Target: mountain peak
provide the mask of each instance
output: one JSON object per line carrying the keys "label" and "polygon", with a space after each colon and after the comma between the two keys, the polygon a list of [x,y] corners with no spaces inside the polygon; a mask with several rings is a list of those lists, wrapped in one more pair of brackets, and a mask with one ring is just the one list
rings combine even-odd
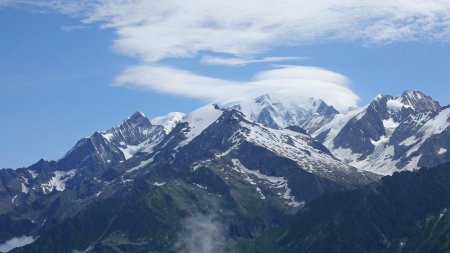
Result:
{"label": "mountain peak", "polygon": [[265,94],[263,95],[262,95],[254,99],[255,102],[260,104],[267,103],[271,102],[271,98],[269,94]]}
{"label": "mountain peak", "polygon": [[401,96],[381,95],[382,94],[377,95],[374,99],[370,104],[373,108],[373,106],[387,105],[388,108],[392,108],[397,109],[405,107],[405,108],[409,108],[417,112],[432,111],[437,111],[441,109],[441,105],[431,97],[426,95],[420,91],[412,91],[408,90],[403,92]]}
{"label": "mountain peak", "polygon": [[179,146],[183,146],[189,143],[193,139],[199,135],[204,130],[215,121],[225,112],[221,109],[217,109],[217,105],[207,105],[197,109],[184,117],[182,121],[187,123],[189,127],[189,131],[186,132],[186,138]]}
{"label": "mountain peak", "polygon": [[180,122],[181,122],[186,115],[184,113],[178,112],[172,112],[162,116],[156,117],[152,119],[151,120],[151,124],[154,125],[158,125],[163,127],[166,134],[170,133],[175,126]]}
{"label": "mountain peak", "polygon": [[413,96],[427,96],[422,92],[420,91],[406,90],[402,93],[402,97]]}
{"label": "mountain peak", "polygon": [[254,98],[242,100],[222,105],[223,108],[230,109],[235,109],[243,113],[249,119],[262,124],[271,128],[282,129],[294,125],[304,126],[312,117],[322,117],[324,118],[331,117],[339,112],[333,107],[328,105],[322,100],[309,97],[295,96],[277,96],[266,94]]}
{"label": "mountain peak", "polygon": [[138,111],[133,114],[118,127],[120,127],[123,125],[130,125],[138,127],[147,128],[151,127],[152,125],[150,121],[145,115],[145,114],[139,111]]}
{"label": "mountain peak", "polygon": [[441,108],[440,104],[431,97],[426,95],[423,93],[419,91],[411,91],[407,90],[409,91],[404,91],[401,97],[402,98],[402,102],[410,106],[417,111],[436,111],[440,109]]}
{"label": "mountain peak", "polygon": [[317,113],[321,114],[322,115],[331,115],[338,114],[339,112],[337,109],[330,105],[329,105],[323,101],[322,100],[318,108],[317,109]]}
{"label": "mountain peak", "polygon": [[374,100],[378,100],[382,98],[384,96],[381,94],[377,94],[374,99]]}
{"label": "mountain peak", "polygon": [[140,111],[136,111],[131,117],[128,118],[134,120],[138,119],[145,118],[146,118],[145,114],[144,113]]}

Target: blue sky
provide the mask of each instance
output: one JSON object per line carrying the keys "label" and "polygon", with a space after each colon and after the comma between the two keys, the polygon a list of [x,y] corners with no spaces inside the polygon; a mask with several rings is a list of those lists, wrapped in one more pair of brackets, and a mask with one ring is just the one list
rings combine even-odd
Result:
{"label": "blue sky", "polygon": [[[228,28],[217,34],[238,38],[234,40],[222,38],[225,42],[208,40],[192,43],[193,39],[187,35],[170,37],[164,31],[140,25],[123,23],[129,13],[120,13],[119,18],[112,20],[95,13],[86,13],[83,6],[68,10],[47,8],[37,10],[26,5],[17,6],[6,2],[3,8],[0,0],[0,117],[2,121],[0,128],[0,167],[18,167],[30,165],[40,159],[58,159],[80,138],[116,125],[137,110],[143,111],[150,117],[162,115],[172,111],[188,112],[209,101],[217,99],[216,93],[225,95],[225,100],[236,91],[233,87],[251,85],[253,81],[262,81],[260,85],[266,85],[269,79],[282,80],[279,76],[288,72],[273,73],[269,71],[280,67],[295,72],[301,86],[306,69],[291,66],[311,66],[328,78],[313,81],[327,82],[325,89],[341,88],[351,99],[351,103],[366,104],[379,93],[398,95],[404,90],[420,90],[433,97],[445,105],[450,103],[450,70],[448,62],[450,58],[450,46],[445,34],[437,39],[428,39],[438,32],[445,33],[444,29],[425,30],[405,35],[404,28],[393,36],[386,38],[386,32],[366,35],[369,39],[357,34],[344,39],[336,38],[319,33],[314,37],[306,40],[304,36],[279,42],[275,39],[261,40],[260,31],[248,29],[249,37],[255,32],[254,40],[236,48],[232,47],[239,42],[241,34]],[[287,57],[277,60],[236,66],[205,64],[206,57],[257,61],[269,57]],[[310,33],[296,28],[283,19],[287,25],[273,33],[277,36]],[[157,71],[169,69],[171,75],[179,74],[187,79],[175,80]],[[211,92],[204,92],[204,86],[195,86],[204,80],[211,81]],[[363,35],[373,27],[339,27],[337,31],[356,29],[365,29]],[[169,22],[176,25],[160,27],[178,33],[177,22]],[[137,80],[141,75],[149,75],[149,79]],[[130,75],[126,70],[139,68]],[[174,40],[174,46],[164,46]],[[352,94],[356,94],[360,100],[353,99]],[[214,25],[211,31],[206,31],[214,35]],[[399,32],[406,37],[398,38]],[[418,30],[413,25],[411,31]],[[327,83],[335,81],[336,85]],[[330,93],[331,98],[337,94]]]}

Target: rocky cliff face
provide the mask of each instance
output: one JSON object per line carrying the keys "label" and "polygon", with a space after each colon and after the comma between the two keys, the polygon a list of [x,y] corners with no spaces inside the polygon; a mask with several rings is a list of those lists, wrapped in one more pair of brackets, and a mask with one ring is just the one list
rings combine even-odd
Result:
{"label": "rocky cliff face", "polygon": [[421,167],[431,167],[448,160],[450,158],[447,153],[447,142],[450,141],[447,137],[450,113],[447,107],[441,107],[438,102],[420,92],[407,92],[398,97],[388,96],[378,96],[366,107],[356,109],[341,115],[336,115],[333,120],[323,126],[312,134],[317,140],[322,142],[338,158],[359,169],[383,175],[389,175],[397,171],[417,169]]}

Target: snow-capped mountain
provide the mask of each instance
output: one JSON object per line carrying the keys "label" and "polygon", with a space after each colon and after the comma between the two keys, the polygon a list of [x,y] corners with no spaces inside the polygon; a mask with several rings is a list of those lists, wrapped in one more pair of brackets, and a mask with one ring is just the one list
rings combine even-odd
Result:
{"label": "snow-capped mountain", "polygon": [[[229,115],[235,109],[242,113],[233,112],[234,121],[228,117],[227,135],[229,139],[220,141],[227,144],[228,150],[222,150],[225,155],[249,143],[264,149],[279,157],[283,157],[294,162],[306,172],[343,184],[350,182],[363,183],[367,181],[362,173],[356,173],[352,166],[362,171],[367,171],[382,175],[388,175],[400,170],[412,170],[423,166],[430,167],[450,160],[449,128],[450,108],[441,107],[438,102],[420,92],[408,91],[397,97],[379,95],[369,105],[344,113],[339,113],[332,107],[319,100],[308,98],[289,99],[283,100],[266,95],[250,100],[237,102],[219,106],[206,106],[186,115],[182,113],[173,113],[150,120],[138,111],[118,126],[82,139],[60,160],[53,162],[41,161],[31,167],[2,174],[9,178],[0,195],[3,199],[10,199],[10,204],[2,204],[11,208],[21,201],[34,201],[42,195],[77,187],[80,182],[102,174],[117,166],[126,168],[132,171],[149,165],[158,156],[163,156],[164,160],[171,161],[180,156],[178,152],[194,140],[226,114]],[[217,132],[203,140],[199,147],[208,146],[216,137],[225,134]],[[308,131],[314,137],[316,142],[309,136]],[[201,163],[200,159],[191,162]],[[234,123],[239,118],[240,124]],[[221,149],[213,146],[216,151]],[[191,157],[197,157],[195,153]]]}
{"label": "snow-capped mountain", "polygon": [[[252,121],[236,110],[219,108],[216,104],[200,108],[188,115],[170,114],[165,117],[149,120],[141,113],[136,113],[115,128],[94,134],[79,141],[64,157],[57,161],[41,161],[27,168],[0,170],[0,213],[11,215],[6,218],[11,225],[16,219],[24,223],[16,231],[40,236],[39,240],[29,246],[24,252],[41,252],[48,241],[63,241],[55,231],[66,231],[67,226],[72,227],[70,235],[83,237],[89,234],[86,229],[95,234],[98,229],[106,229],[102,240],[91,246],[101,250],[112,246],[107,241],[113,242],[116,235],[124,232],[129,223],[136,230],[135,218],[150,217],[160,217],[145,226],[161,226],[159,230],[146,229],[136,238],[128,238],[125,243],[131,246],[143,238],[150,239],[165,230],[164,238],[173,236],[177,223],[183,215],[203,212],[203,207],[221,212],[224,219],[235,227],[236,236],[253,237],[278,223],[282,217],[302,207],[304,203],[312,200],[327,192],[351,189],[378,179],[371,174],[362,173],[333,157],[327,149],[299,127],[290,127],[286,129],[274,129]],[[81,245],[73,242],[53,245],[61,251],[85,250],[92,237],[86,237]],[[94,228],[89,225],[111,217],[116,217],[106,222],[115,224],[107,229],[100,226]],[[254,208],[260,209],[258,217],[246,211]],[[139,249],[152,250],[156,245],[138,246]],[[94,215],[99,210],[106,214],[101,216]],[[165,201],[151,202],[155,198]],[[174,211],[161,212],[161,208]],[[146,214],[136,214],[139,209]],[[116,210],[120,213],[108,214]],[[211,202],[217,203],[210,207]]]}
{"label": "snow-capped mountain", "polygon": [[82,139],[62,158],[58,162],[58,166],[66,170],[81,168],[100,169],[104,169],[128,159],[159,141],[166,135],[164,127],[157,125],[152,125],[147,117],[141,112],[136,112],[130,117],[118,126],[103,132],[95,132],[92,136]]}
{"label": "snow-capped mountain", "polygon": [[[80,140],[64,157],[57,161],[41,161],[29,167],[15,170],[0,170],[0,218],[4,219],[5,228],[9,236],[18,236],[25,231],[32,235],[39,235],[40,239],[16,252],[40,252],[52,245],[52,250],[65,252],[93,250],[119,252],[122,247],[135,251],[173,250],[169,238],[175,237],[183,217],[213,211],[232,228],[233,237],[253,238],[279,223],[283,218],[326,193],[356,188],[378,180],[381,176],[400,170],[411,170],[421,166],[429,166],[450,160],[450,108],[441,106],[431,98],[419,92],[405,92],[401,97],[378,96],[367,106],[342,113],[320,100],[305,98],[283,100],[266,95],[252,100],[202,107],[189,114],[173,113],[150,120],[138,111],[118,126]],[[131,227],[135,235],[117,241],[117,235],[129,234]],[[140,241],[156,241],[163,243],[139,244]],[[95,238],[101,229],[102,237]]]}
{"label": "snow-capped mountain", "polygon": [[186,115],[184,113],[178,112],[171,112],[166,115],[157,117],[154,118],[150,121],[152,125],[158,125],[163,127],[166,134],[169,134],[172,129],[180,122],[181,122]]}
{"label": "snow-capped mountain", "polygon": [[106,131],[98,131],[89,137],[82,139],[58,161],[47,161],[41,160],[32,166],[15,170],[0,170],[0,175],[5,181],[0,187],[0,200],[4,200],[0,205],[6,210],[13,209],[23,203],[31,203],[53,192],[62,192],[68,189],[77,188],[83,181],[90,180],[107,172],[113,167],[120,166],[129,159],[152,152],[152,148],[159,143],[182,117],[181,113],[174,113],[153,119],[154,125],[142,112],[137,112],[117,126]]}
{"label": "snow-capped mountain", "polygon": [[436,111],[440,109],[441,109],[441,104],[440,106],[439,102],[435,101],[431,97],[426,95],[419,91],[405,91],[401,97],[401,101],[400,101],[404,106],[409,107],[410,107],[416,111]]}
{"label": "snow-capped mountain", "polygon": [[438,102],[418,91],[407,91],[398,97],[378,95],[369,105],[343,114],[336,115],[333,119],[312,134],[315,138],[323,143],[338,158],[360,169],[383,175],[388,175],[401,170],[413,170],[422,167],[432,167],[440,163],[450,160],[450,156],[446,151],[450,140],[448,135],[449,117],[449,109],[441,107]]}
{"label": "snow-capped mountain", "polygon": [[299,126],[304,129],[316,139],[322,143],[337,157],[348,164],[364,171],[368,171],[382,175],[388,175],[401,170],[413,170],[422,167],[432,167],[449,160],[446,132],[446,111],[436,100],[418,91],[405,91],[401,96],[379,95],[367,106],[356,108],[347,112],[340,113],[323,101],[311,98],[278,98],[266,95],[254,99],[229,103],[221,106],[239,110],[249,119],[274,129],[281,129],[291,126]]}
{"label": "snow-capped mountain", "polygon": [[221,106],[230,109],[235,109],[242,112],[246,117],[253,121],[264,124],[265,126],[276,129],[282,129],[291,126],[299,126],[305,129],[309,132],[313,132],[321,126],[333,118],[339,112],[332,106],[327,105],[324,101],[308,97],[274,97],[276,96],[266,94],[254,99],[244,100],[228,103]]}
{"label": "snow-capped mountain", "polygon": [[185,123],[174,129],[173,136],[184,136],[180,142],[174,138],[168,138],[172,143],[161,143],[162,145],[175,146],[173,153],[170,157],[177,158],[177,153],[189,148],[183,147],[195,141],[199,148],[191,148],[190,155],[181,161],[186,165],[188,160],[195,159],[196,163],[203,163],[198,155],[202,149],[208,148],[205,152],[209,152],[207,162],[211,162],[211,156],[215,159],[223,159],[234,154],[241,156],[249,145],[266,150],[276,156],[288,159],[294,162],[303,170],[313,174],[345,185],[364,184],[370,181],[355,169],[336,159],[331,154],[323,145],[313,139],[302,129],[298,127],[290,127],[286,129],[274,129],[252,122],[240,112],[236,110],[221,109],[217,106],[206,106],[195,111],[186,117]]}

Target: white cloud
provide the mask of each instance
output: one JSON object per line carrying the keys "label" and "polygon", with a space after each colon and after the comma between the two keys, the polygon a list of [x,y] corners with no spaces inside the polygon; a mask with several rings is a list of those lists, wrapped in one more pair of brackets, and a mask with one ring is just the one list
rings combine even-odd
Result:
{"label": "white cloud", "polygon": [[315,67],[301,66],[285,66],[271,70],[261,72],[257,74],[251,79],[245,82],[236,82],[199,75],[186,71],[170,67],[158,65],[142,65],[128,68],[121,75],[117,77],[116,82],[122,86],[141,88],[159,92],[201,99],[219,103],[235,100],[253,98],[266,93],[285,97],[302,96],[317,98],[335,106],[339,110],[344,110],[357,105],[358,96],[351,91],[348,79],[344,76],[338,73]]}
{"label": "white cloud", "polygon": [[60,12],[80,17],[86,23],[98,22],[101,26],[115,29],[117,37],[114,42],[114,47],[118,52],[137,57],[147,62],[156,62],[164,58],[177,57],[189,57],[210,52],[225,53],[241,58],[248,58],[278,46],[286,46],[328,40],[355,40],[367,43],[387,43],[397,41],[436,41],[450,41],[450,0],[342,0],[338,1],[332,0],[311,1],[303,0],[281,0],[277,1],[267,0],[200,0],[196,1],[176,0],[111,0],[107,1],[93,0],[48,0],[44,1],[34,0],[0,0],[0,5],[26,4],[43,8],[53,8]]}
{"label": "white cloud", "polygon": [[[263,93],[295,94],[320,98],[340,109],[356,105],[357,97],[349,88],[347,79],[339,74],[319,68],[294,66],[287,66],[257,74],[254,78],[246,82],[235,82],[203,76],[160,64],[161,60],[169,58],[200,58],[203,63],[230,66],[240,66],[256,62],[285,61],[281,58],[261,58],[261,54],[282,46],[295,46],[308,43],[337,41],[357,41],[363,43],[389,43],[399,41],[450,41],[450,0],[322,0],[318,1],[300,0],[198,0],[194,1],[178,0],[77,0],[0,0],[0,5],[27,5],[39,10],[53,10],[79,18],[85,24],[98,24],[103,28],[114,29],[116,36],[113,42],[113,47],[117,52],[137,58],[142,64],[127,69],[116,79],[119,84],[128,86],[139,87],[161,92],[217,101],[221,101]],[[218,54],[229,58],[211,57]]]}
{"label": "white cloud", "polygon": [[227,243],[227,233],[225,225],[218,221],[217,217],[210,215],[209,216],[203,215],[195,215],[197,216],[190,217],[182,221],[182,229],[177,236],[177,241],[175,244],[175,251],[179,252],[196,253],[218,253],[223,252]]}
{"label": "white cloud", "polygon": [[258,59],[249,59],[233,57],[229,57],[227,58],[223,57],[219,57],[205,56],[206,57],[202,57],[201,62],[208,65],[219,65],[236,67],[243,66],[254,63],[280,62],[287,61],[297,61],[302,60],[307,58],[304,57],[295,57],[291,56],[285,57],[266,57]]}
{"label": "white cloud", "polygon": [[15,248],[20,247],[33,243],[37,238],[35,238],[31,236],[23,236],[19,237],[16,237],[9,240],[1,244],[0,245],[0,251],[5,252],[7,252]]}

